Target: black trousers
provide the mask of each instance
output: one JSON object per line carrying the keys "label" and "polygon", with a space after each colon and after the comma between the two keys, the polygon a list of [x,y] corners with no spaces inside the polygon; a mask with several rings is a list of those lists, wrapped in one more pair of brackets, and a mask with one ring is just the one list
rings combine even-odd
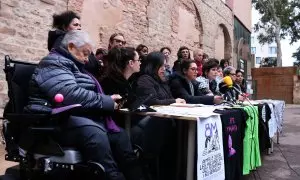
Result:
{"label": "black trousers", "polygon": [[76,128],[65,130],[60,136],[60,143],[65,146],[76,147],[82,153],[84,160],[89,161],[94,161],[99,163],[103,165],[105,169],[106,173],[107,180],[139,180],[143,179],[141,169],[138,163],[137,158],[132,148],[129,138],[127,134],[122,128],[120,132],[112,133],[108,133],[98,127],[94,126],[84,126]]}

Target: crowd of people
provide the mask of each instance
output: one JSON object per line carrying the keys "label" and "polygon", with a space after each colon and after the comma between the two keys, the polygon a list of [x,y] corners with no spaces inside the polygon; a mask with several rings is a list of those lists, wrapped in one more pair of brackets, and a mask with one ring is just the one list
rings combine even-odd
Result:
{"label": "crowd of people", "polygon": [[[49,31],[48,38],[48,46],[49,54],[41,60],[31,79],[29,103],[25,110],[29,113],[41,112],[45,109],[55,107],[54,96],[59,93],[64,96],[63,105],[80,104],[87,114],[72,116],[62,124],[63,131],[57,137],[58,141],[63,145],[76,147],[81,151],[85,160],[100,162],[104,167],[108,180],[141,180],[146,179],[142,164],[133,151],[133,145],[140,145],[147,157],[160,158],[160,179],[174,179],[176,159],[176,120],[161,120],[157,118],[136,116],[133,120],[130,139],[124,129],[124,118],[113,111],[124,107],[133,110],[142,103],[147,106],[158,105],[169,105],[173,103],[181,103],[204,104],[208,105],[219,104],[223,103],[223,97],[219,89],[219,85],[222,81],[223,76],[231,76],[235,86],[241,91],[245,93],[245,86],[243,78],[243,72],[231,66],[229,60],[218,60],[210,57],[201,49],[196,49],[193,53],[193,59],[189,48],[185,46],[180,47],[177,53],[177,60],[173,62],[171,58],[172,48],[163,46],[159,51],[149,52],[149,48],[145,45],[141,44],[135,48],[126,46],[125,34],[119,33],[113,33],[109,39],[108,48],[99,48],[93,54],[93,43],[87,32],[81,30],[80,16],[71,11],[53,16],[53,30]],[[155,171],[154,165],[149,165],[150,175]],[[237,99],[243,100],[242,96]]]}

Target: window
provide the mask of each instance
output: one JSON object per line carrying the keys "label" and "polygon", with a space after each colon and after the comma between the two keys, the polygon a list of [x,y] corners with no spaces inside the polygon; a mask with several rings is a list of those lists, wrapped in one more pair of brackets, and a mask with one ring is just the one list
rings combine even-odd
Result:
{"label": "window", "polygon": [[261,57],[256,57],[256,64],[260,64],[261,62]]}
{"label": "window", "polygon": [[254,44],[254,37],[251,37],[251,44]]}
{"label": "window", "polygon": [[277,47],[269,47],[269,54],[277,54]]}
{"label": "window", "polygon": [[256,54],[256,47],[251,47],[251,54]]}

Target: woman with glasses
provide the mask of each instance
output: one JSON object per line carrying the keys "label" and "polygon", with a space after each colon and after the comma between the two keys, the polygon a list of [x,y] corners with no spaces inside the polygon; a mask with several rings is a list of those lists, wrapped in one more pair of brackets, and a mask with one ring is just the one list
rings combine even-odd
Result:
{"label": "woman with glasses", "polygon": [[[233,99],[234,97],[234,100],[244,101],[245,99],[246,98],[242,96],[242,92],[237,89],[239,89],[236,84],[235,81],[236,83],[237,78],[236,74],[236,70],[235,68],[231,66],[227,66],[223,71],[223,73],[224,77],[229,76],[231,79],[233,83],[233,86],[236,88],[230,89],[232,97]],[[220,86],[224,86],[223,84],[225,83],[220,83]]]}
{"label": "woman with glasses", "polygon": [[191,60],[185,60],[180,64],[181,72],[182,73],[175,72],[170,78],[170,85],[172,93],[173,96],[176,97],[185,99],[187,103],[196,104],[205,104],[209,105],[216,104],[220,104],[222,99],[222,97],[218,96],[205,96],[199,89],[199,82],[196,81],[197,75],[197,66],[195,61]]}
{"label": "woman with glasses", "polygon": [[[108,63],[107,72],[106,76],[101,80],[101,84],[105,94],[118,94],[123,98],[118,101],[118,108],[121,108],[127,102],[133,102],[130,98],[134,96],[132,85],[129,79],[133,74],[140,71],[140,63],[139,56],[135,49],[130,47],[125,47],[121,48],[114,48],[110,50],[107,56]],[[138,160],[133,151],[131,143],[128,142],[131,140],[121,142],[122,138],[126,140],[129,138],[122,137],[122,134],[115,134],[113,139],[117,139],[116,140],[113,145],[113,153],[120,154],[125,154],[125,156],[115,156],[121,158],[116,160],[120,163],[120,168],[125,175],[126,179],[135,180],[144,180],[142,170],[138,161]],[[114,115],[114,118],[119,125],[123,127],[124,119],[122,116]],[[123,129],[121,131],[125,133]]]}
{"label": "woman with glasses", "polygon": [[48,50],[51,51],[51,49],[59,47],[64,36],[68,31],[75,30],[81,30],[81,25],[80,18],[75,12],[71,11],[67,11],[60,14],[54,14],[53,17],[53,22],[52,27],[55,29],[48,32]]}
{"label": "woman with glasses", "polygon": [[[134,96],[134,91],[131,80],[131,76],[135,73],[139,72],[141,63],[140,60],[139,55],[135,49],[130,47],[126,47],[124,48],[114,48],[110,50],[107,56],[108,64],[107,73],[103,79],[102,78],[101,83],[103,86],[104,92],[107,94],[118,94],[122,96],[124,98],[133,98]],[[130,103],[131,100],[127,99]]]}

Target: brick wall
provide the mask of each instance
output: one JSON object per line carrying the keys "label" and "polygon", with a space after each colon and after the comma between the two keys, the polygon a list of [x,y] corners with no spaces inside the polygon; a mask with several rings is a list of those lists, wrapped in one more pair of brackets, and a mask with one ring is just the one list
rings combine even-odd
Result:
{"label": "brick wall", "polygon": [[[96,44],[96,48],[101,47],[107,48],[109,36],[115,32],[124,32],[128,45],[135,46],[141,43],[149,46],[150,51],[158,50],[163,46],[170,46],[172,49],[173,60],[175,60],[176,52],[180,46],[185,45],[193,49],[199,47],[203,47],[205,52],[209,54],[210,57],[214,57],[218,52],[216,44],[219,39],[218,28],[222,26],[226,35],[224,45],[225,49],[220,49],[227,56],[231,56],[232,52],[233,32],[233,15],[230,9],[220,0],[116,0],[15,0],[0,0],[0,68],[3,69],[4,55],[7,54],[17,59],[33,61],[37,61],[47,54],[47,32],[51,29],[52,15],[67,10],[74,10],[80,14],[83,27],[83,29],[89,32]],[[3,107],[7,99],[6,94],[7,88],[3,72],[0,72],[0,108]]]}
{"label": "brick wall", "polygon": [[286,103],[291,104],[293,103],[294,80],[294,76],[296,73],[296,67],[282,67],[280,68],[252,68],[251,74],[253,79],[256,83],[256,99],[264,99],[268,98],[273,99],[284,100]]}

